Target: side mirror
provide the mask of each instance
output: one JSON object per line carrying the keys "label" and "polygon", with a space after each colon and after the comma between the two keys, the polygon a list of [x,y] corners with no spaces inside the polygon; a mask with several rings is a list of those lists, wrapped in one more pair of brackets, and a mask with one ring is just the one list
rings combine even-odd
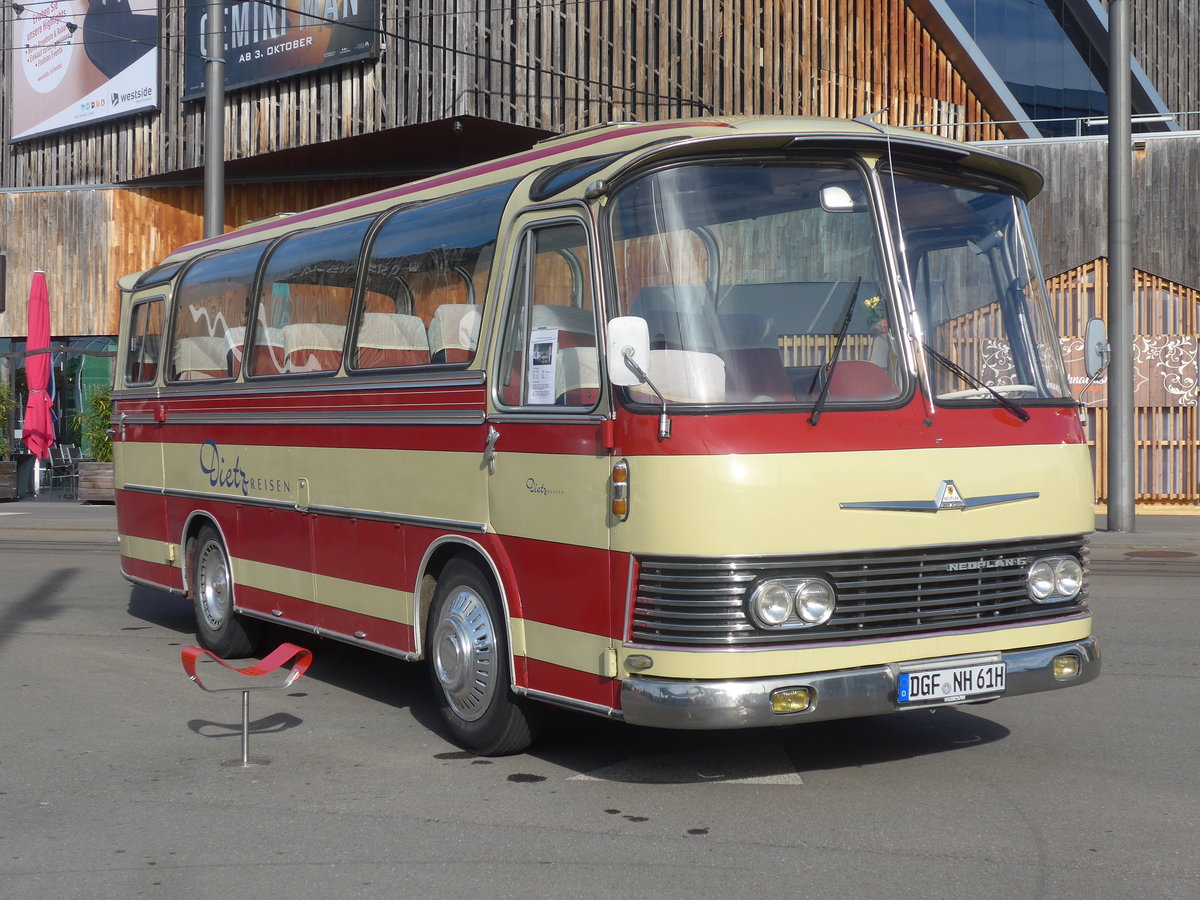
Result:
{"label": "side mirror", "polygon": [[820,200],[823,211],[831,213],[839,213],[860,212],[867,209],[866,197],[864,187],[861,182],[846,182],[844,183],[832,183],[822,186],[820,190]]}
{"label": "side mirror", "polygon": [[614,386],[634,386],[644,382],[649,365],[649,334],[647,321],[641,317],[625,316],[609,320],[607,331],[607,364],[610,381]]}
{"label": "side mirror", "polygon": [[1110,347],[1107,335],[1106,326],[1103,320],[1096,318],[1092,318],[1087,322],[1084,339],[1085,363],[1085,369],[1089,379],[1094,379],[1108,366],[1110,358]]}

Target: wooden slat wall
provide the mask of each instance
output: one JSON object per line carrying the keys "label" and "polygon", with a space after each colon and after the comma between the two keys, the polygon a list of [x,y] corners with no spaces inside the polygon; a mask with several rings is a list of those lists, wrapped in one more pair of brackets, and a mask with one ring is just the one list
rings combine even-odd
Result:
{"label": "wooden slat wall", "polygon": [[[1046,273],[1059,274],[1107,255],[1107,143],[1105,139],[1039,143],[1013,142],[994,146],[995,150],[1040,169],[1045,176],[1045,190],[1030,205],[1030,215]],[[1200,287],[1200,253],[1185,248],[1200,248],[1200,218],[1196,209],[1196,187],[1200,182],[1200,135],[1140,138],[1133,152],[1133,266],[1179,284]]]}
{"label": "wooden slat wall", "polygon": [[[153,266],[182,243],[202,238],[202,193],[199,187],[139,189],[0,192],[0,220],[5,223],[2,249],[8,254],[5,312],[0,313],[0,337],[22,337],[26,334],[28,288],[34,270],[45,270],[50,294],[52,333],[57,336],[116,334],[119,309],[118,277]],[[228,185],[224,217],[231,226],[283,212],[303,210],[383,187],[379,180],[358,179],[333,182],[291,182],[278,185]]]}
{"label": "wooden slat wall", "polygon": [[[1165,406],[1138,406],[1135,416],[1135,480],[1137,502],[1176,506],[1200,504],[1200,418],[1194,390],[1188,404]],[[1200,291],[1173,283],[1152,274],[1134,270],[1135,333],[1140,336],[1184,336],[1200,342]],[[1107,318],[1108,296],[1108,260],[1102,257],[1047,281],[1061,335],[1081,337],[1087,320],[1093,317]],[[1108,409],[1090,407],[1087,426],[1096,464],[1096,493],[1099,501],[1107,502]]]}
{"label": "wooden slat wall", "polygon": [[51,305],[52,331],[55,335],[115,334],[117,322],[110,305],[109,242],[96,239],[97,229],[106,230],[112,220],[112,193],[107,191],[0,192],[0,221],[4,221],[3,247],[8,256],[4,313],[0,313],[0,337],[24,337],[27,333],[28,292],[34,270],[45,270]]}
{"label": "wooden slat wall", "polygon": [[[851,117],[888,107],[890,122],[945,122],[949,110],[957,120],[987,122],[990,116],[906,5],[892,0],[613,0],[588,4],[550,0],[381,0],[384,40],[381,58],[232,92],[225,103],[228,160],[463,115],[559,132],[623,118],[649,120],[682,115],[800,114]],[[162,6],[162,112],[36,139],[10,147],[0,168],[0,185],[15,187],[119,183],[203,165],[203,102],[183,103],[183,6]],[[4,46],[13,46],[11,16],[4,19]]]}
{"label": "wooden slat wall", "polygon": [[1200,68],[1200,6],[1192,0],[1134,0],[1131,4],[1131,33],[1133,53],[1160,94],[1168,110],[1177,113],[1190,113],[1179,117],[1180,127],[1186,130],[1200,130],[1200,79],[1195,75]]}

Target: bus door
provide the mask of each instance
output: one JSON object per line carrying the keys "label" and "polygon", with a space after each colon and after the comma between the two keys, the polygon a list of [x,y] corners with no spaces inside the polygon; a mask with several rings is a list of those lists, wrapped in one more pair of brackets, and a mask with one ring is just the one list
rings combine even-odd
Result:
{"label": "bus door", "polygon": [[172,572],[173,557],[167,527],[164,488],[164,462],[161,435],[163,415],[155,386],[159,379],[160,358],[164,331],[166,298],[162,293],[132,300],[131,291],[122,283],[125,345],[122,349],[122,369],[116,376],[116,384],[137,399],[122,397],[118,402],[114,419],[114,457],[117,489],[122,490],[129,499],[117,505],[118,532],[121,536],[123,567],[126,574],[152,582],[174,584],[178,582],[177,572]]}
{"label": "bus door", "polygon": [[491,361],[491,410],[488,423],[489,519],[512,566],[520,595],[518,606],[509,598],[517,681],[535,691],[564,695],[605,707],[613,706],[615,662],[608,551],[610,452],[605,439],[607,398],[600,385],[594,246],[584,219],[559,212],[526,217],[515,231],[519,236],[510,268],[497,352]]}

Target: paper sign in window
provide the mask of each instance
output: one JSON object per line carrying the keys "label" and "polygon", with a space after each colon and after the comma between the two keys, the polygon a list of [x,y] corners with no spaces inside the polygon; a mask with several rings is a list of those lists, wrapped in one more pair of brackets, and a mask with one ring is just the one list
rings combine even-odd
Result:
{"label": "paper sign in window", "polygon": [[528,394],[527,402],[531,404],[544,405],[552,405],[556,402],[555,381],[558,352],[558,329],[536,329],[531,332],[530,337],[527,372]]}

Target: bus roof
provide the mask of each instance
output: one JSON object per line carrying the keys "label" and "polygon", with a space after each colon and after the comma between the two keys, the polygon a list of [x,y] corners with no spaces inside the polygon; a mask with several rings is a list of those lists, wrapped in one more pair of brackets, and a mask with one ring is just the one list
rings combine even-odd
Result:
{"label": "bus roof", "polygon": [[1043,180],[1039,171],[1002,155],[926,133],[880,125],[866,119],[771,117],[711,117],[639,123],[627,122],[597,126],[543,140],[530,150],[322,206],[304,212],[263,219],[213,238],[193,242],[177,249],[163,262],[184,259],[221,246],[235,246],[276,237],[302,225],[315,226],[350,216],[377,214],[402,201],[410,202],[520,178],[568,160],[602,156],[625,157],[623,167],[712,145],[739,145],[765,149],[827,144],[851,148],[899,146],[911,156],[913,151],[1012,181],[1030,198],[1041,190]]}

